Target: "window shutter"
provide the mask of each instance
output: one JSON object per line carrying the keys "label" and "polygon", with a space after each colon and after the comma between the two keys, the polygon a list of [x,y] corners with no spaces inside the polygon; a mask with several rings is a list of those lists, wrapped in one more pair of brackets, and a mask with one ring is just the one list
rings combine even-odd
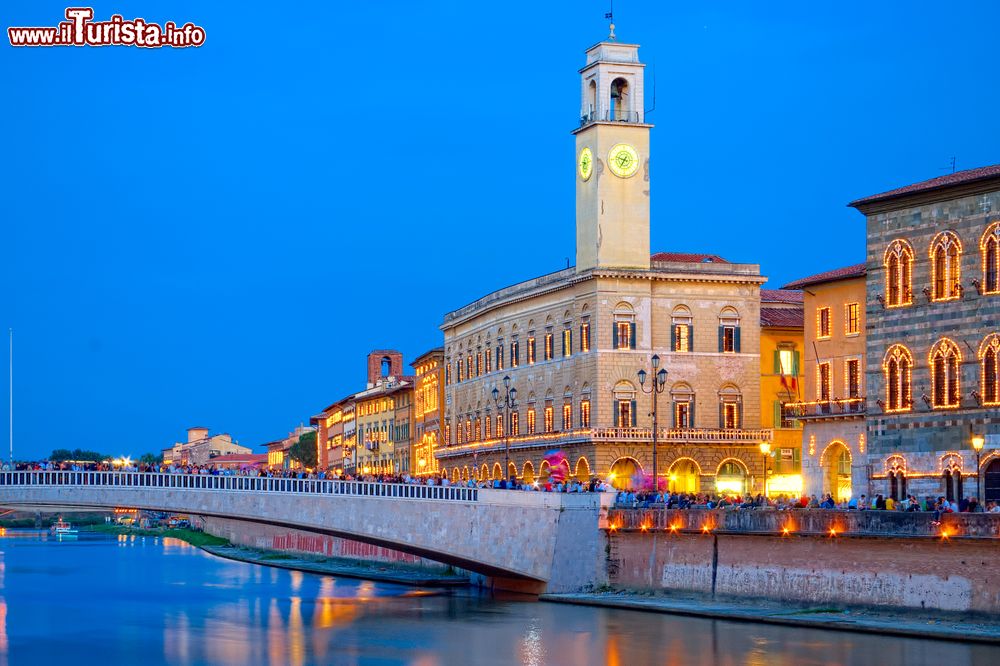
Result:
{"label": "window shutter", "polygon": [[780,353],[777,349],[773,353],[774,369],[773,374],[781,374]]}
{"label": "window shutter", "polygon": [[671,428],[678,428],[677,415],[677,402],[671,402]]}
{"label": "window shutter", "polygon": [[796,377],[800,374],[799,370],[800,364],[800,351],[794,351],[793,354],[792,375]]}
{"label": "window shutter", "polygon": [[588,351],[590,349],[591,345],[591,338],[589,325],[586,332],[587,344]]}
{"label": "window shutter", "polygon": [[617,350],[618,346],[618,327],[617,322],[613,322],[613,337],[612,348]]}
{"label": "window shutter", "polygon": [[636,401],[633,399],[631,402],[631,426],[635,428],[637,424]]}
{"label": "window shutter", "polygon": [[677,351],[677,330],[678,326],[671,324],[670,351]]}
{"label": "window shutter", "polygon": [[694,341],[693,328],[693,324],[687,325],[688,333],[688,351],[694,352]]}
{"label": "window shutter", "polygon": [[725,403],[720,400],[719,407],[719,426],[720,430],[725,428]]}
{"label": "window shutter", "polygon": [[630,339],[629,342],[629,348],[634,350],[636,347],[636,324],[637,323],[633,322],[629,324]]}
{"label": "window shutter", "polygon": [[571,328],[567,334],[567,340],[565,346],[568,344],[568,349],[564,349],[564,355],[568,355],[572,354],[572,333]]}
{"label": "window shutter", "polygon": [[742,400],[737,403],[737,418],[736,427],[742,430],[743,426],[743,409]]}
{"label": "window shutter", "polygon": [[689,404],[689,410],[688,427],[693,428],[695,427],[695,401],[693,395]]}
{"label": "window shutter", "polygon": [[614,427],[616,428],[620,427],[620,415],[617,401],[613,399],[613,405],[612,409],[614,417]]}
{"label": "window shutter", "polygon": [[734,350],[737,354],[741,352],[741,327],[737,326],[734,333]]}
{"label": "window shutter", "polygon": [[774,401],[773,405],[774,411],[774,419],[773,428],[780,428],[782,420],[781,417],[781,403],[778,401]]}
{"label": "window shutter", "polygon": [[724,327],[720,325],[718,328],[718,351],[721,353],[724,349]]}

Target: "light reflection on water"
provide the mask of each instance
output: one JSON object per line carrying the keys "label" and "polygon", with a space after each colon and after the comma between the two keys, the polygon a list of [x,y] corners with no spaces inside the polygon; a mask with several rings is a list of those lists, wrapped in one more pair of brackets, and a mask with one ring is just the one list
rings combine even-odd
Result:
{"label": "light reflection on water", "polygon": [[81,535],[77,540],[56,541],[43,535],[14,538],[0,537],[0,663],[70,663],[76,664],[140,663],[144,666],[210,664],[267,665],[354,664],[581,666],[586,665],[630,666],[648,664],[754,666],[861,665],[883,666],[932,664],[971,666],[1000,664],[1000,648],[726,622],[551,604],[496,601],[470,593],[447,594],[256,566],[213,557],[182,542],[154,538]]}

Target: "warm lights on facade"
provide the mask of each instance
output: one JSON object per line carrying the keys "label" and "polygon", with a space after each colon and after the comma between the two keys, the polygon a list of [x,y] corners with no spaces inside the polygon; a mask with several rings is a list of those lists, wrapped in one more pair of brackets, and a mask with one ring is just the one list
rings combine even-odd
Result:
{"label": "warm lights on facade", "polygon": [[886,307],[899,307],[912,305],[912,268],[914,256],[913,249],[906,241],[899,239],[892,242],[887,249],[884,256],[884,264],[886,279]]}
{"label": "warm lights on facade", "polygon": [[962,249],[961,242],[956,234],[951,231],[944,231],[937,234],[932,241],[930,247],[931,271],[931,301],[944,301],[957,299],[961,297],[961,257]]}

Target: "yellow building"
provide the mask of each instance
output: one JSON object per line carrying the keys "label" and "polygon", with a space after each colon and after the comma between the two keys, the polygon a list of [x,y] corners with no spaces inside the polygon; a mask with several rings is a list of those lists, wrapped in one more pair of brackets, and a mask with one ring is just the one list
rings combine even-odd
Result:
{"label": "yellow building", "polygon": [[774,429],[771,444],[767,490],[769,496],[787,495],[798,497],[804,492],[801,468],[802,432],[800,422],[784,415],[783,405],[798,402],[803,389],[804,371],[802,361],[804,342],[803,292],[788,290],[761,290],[760,332],[761,350],[761,427]]}
{"label": "yellow building", "polygon": [[802,459],[805,494],[821,497],[830,494],[838,501],[847,501],[854,495],[868,492],[865,446],[865,421],[866,407],[864,377],[865,359],[865,341],[866,265],[858,264],[808,277],[788,284],[785,289],[804,289],[805,337],[809,350],[804,362],[805,380],[801,401],[786,406],[786,417],[803,421],[803,439],[806,449]]}
{"label": "yellow building", "polygon": [[441,429],[445,399],[444,352],[443,347],[438,347],[423,354],[410,364],[415,370],[414,385],[414,405],[413,422],[414,426],[413,449],[413,468],[418,475],[431,475],[439,472],[439,464],[434,452],[442,442]]}

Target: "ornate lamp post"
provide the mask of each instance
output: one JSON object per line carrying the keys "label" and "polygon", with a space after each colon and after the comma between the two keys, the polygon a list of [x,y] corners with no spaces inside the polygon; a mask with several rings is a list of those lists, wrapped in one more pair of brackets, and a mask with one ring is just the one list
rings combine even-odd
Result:
{"label": "ornate lamp post", "polygon": [[981,460],[980,462],[981,452],[985,444],[985,437],[981,435],[973,435],[971,439],[971,444],[976,453],[977,487],[977,491],[976,495],[977,501],[982,501],[981,470]]}
{"label": "ornate lamp post", "polygon": [[504,427],[503,431],[504,435],[505,455],[504,475],[509,476],[509,435],[511,426],[510,417],[510,411],[517,408],[516,397],[517,392],[515,388],[511,386],[511,377],[508,375],[503,378],[503,382],[505,389],[502,398],[499,390],[495,385],[492,391],[492,396],[496,405],[498,410],[504,410]]}
{"label": "ornate lamp post", "polygon": [[762,441],[759,446],[762,455],[763,471],[763,493],[765,500],[767,497],[767,458],[771,449],[771,444],[767,441]]}
{"label": "ornate lamp post", "polygon": [[654,492],[658,492],[658,436],[657,395],[664,391],[667,373],[665,369],[658,369],[660,360],[659,356],[654,354],[651,358],[652,370],[655,376],[648,391],[645,387],[645,382],[647,375],[646,369],[640,369],[637,374],[639,379],[641,390],[645,393],[652,395],[652,460],[654,484]]}

